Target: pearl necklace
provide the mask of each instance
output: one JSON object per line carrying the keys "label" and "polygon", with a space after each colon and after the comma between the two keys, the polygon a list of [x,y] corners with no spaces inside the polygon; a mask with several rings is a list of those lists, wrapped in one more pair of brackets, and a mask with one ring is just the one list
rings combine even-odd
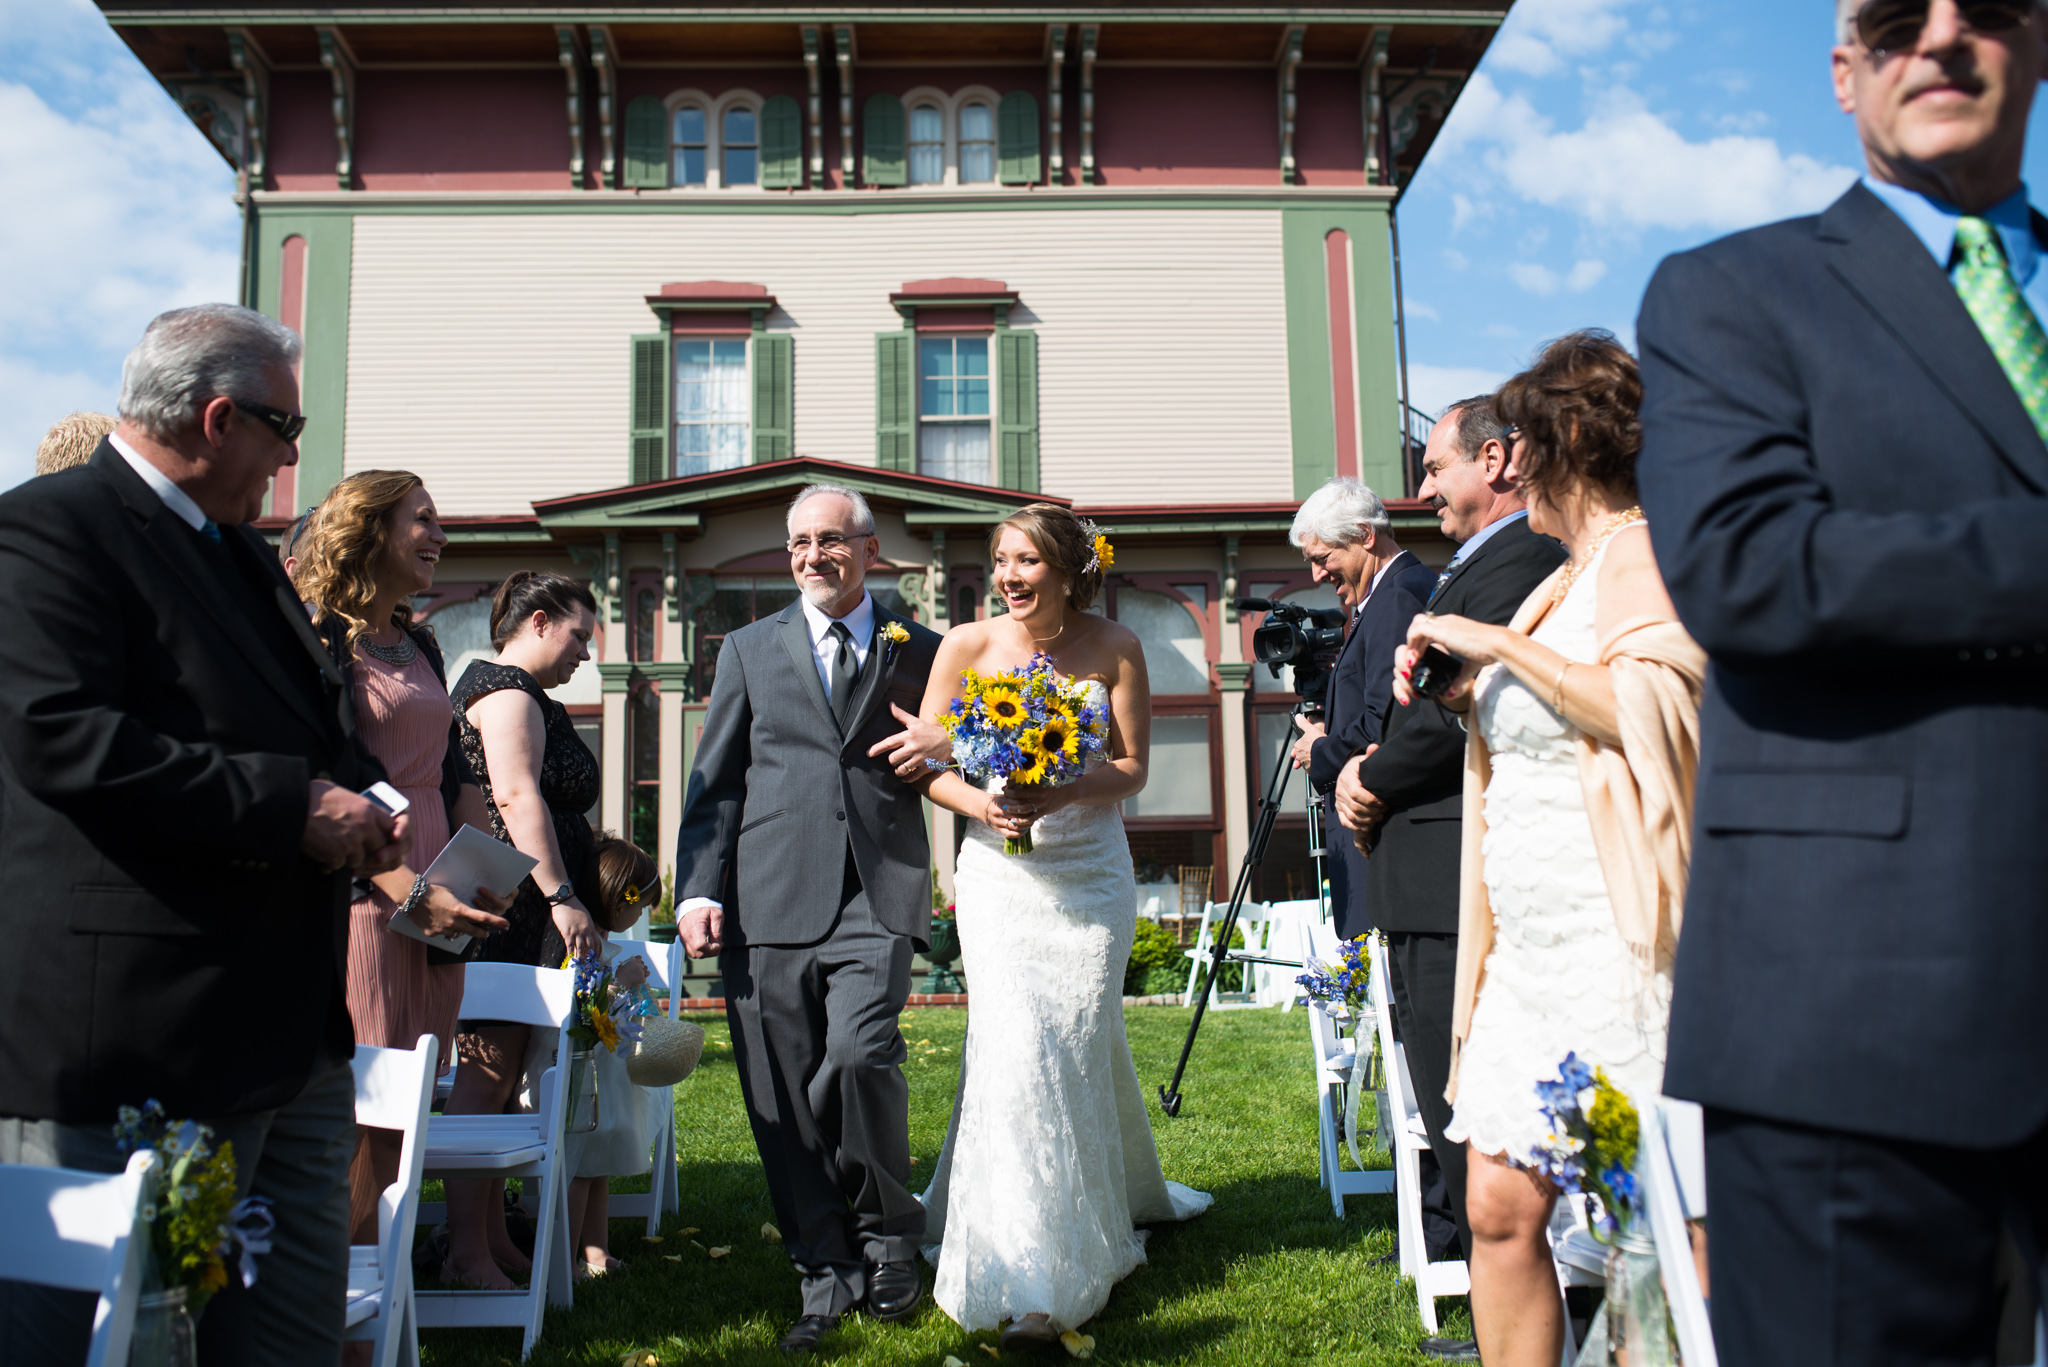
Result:
{"label": "pearl necklace", "polygon": [[1550,603],[1553,607],[1562,602],[1576,580],[1613,535],[1626,527],[1645,521],[1644,514],[1639,506],[1632,506],[1615,514],[1605,523],[1588,548],[1585,554],[1569,565],[1551,594]]}

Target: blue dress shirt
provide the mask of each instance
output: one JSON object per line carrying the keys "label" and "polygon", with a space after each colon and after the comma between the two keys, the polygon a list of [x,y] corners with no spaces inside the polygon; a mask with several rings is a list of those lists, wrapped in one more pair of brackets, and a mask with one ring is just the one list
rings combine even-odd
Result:
{"label": "blue dress shirt", "polygon": [[[2015,281],[2036,318],[2048,323],[2048,273],[2041,270],[2042,249],[2034,237],[2026,188],[2022,187],[1981,215],[1998,233]],[[1964,214],[1956,207],[1909,189],[1864,176],[1863,185],[1894,211],[1925,244],[1945,273],[1950,267],[1953,251],[1956,220]]]}

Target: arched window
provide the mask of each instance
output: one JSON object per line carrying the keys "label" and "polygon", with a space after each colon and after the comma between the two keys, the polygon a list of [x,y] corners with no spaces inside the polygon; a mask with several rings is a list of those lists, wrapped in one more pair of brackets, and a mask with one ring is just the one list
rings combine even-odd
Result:
{"label": "arched window", "polygon": [[706,114],[700,106],[683,104],[673,112],[671,135],[672,169],[671,184],[677,186],[702,186],[707,183],[708,147]]}
{"label": "arched window", "polygon": [[941,110],[933,104],[919,104],[911,109],[909,116],[909,179],[911,184],[941,184],[944,178],[944,122]]}
{"label": "arched window", "polygon": [[987,104],[977,102],[964,105],[959,114],[959,181],[964,184],[993,182],[996,177],[996,143],[993,111]]}
{"label": "arched window", "polygon": [[721,186],[754,185],[759,183],[759,121],[757,112],[752,107],[734,106],[724,112],[721,131]]}

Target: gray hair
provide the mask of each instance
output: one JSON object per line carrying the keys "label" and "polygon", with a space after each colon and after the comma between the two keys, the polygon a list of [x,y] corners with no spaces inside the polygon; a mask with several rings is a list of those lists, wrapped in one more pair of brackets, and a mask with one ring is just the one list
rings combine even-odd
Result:
{"label": "gray hair", "polygon": [[[1856,42],[1855,16],[1868,0],[1836,0],[1836,22],[1838,43],[1845,46]],[[2048,0],[2036,0],[2036,9],[2048,11]]]}
{"label": "gray hair", "polygon": [[271,368],[296,365],[304,349],[298,333],[261,313],[235,305],[220,303],[171,310],[156,317],[124,362],[118,408],[121,417],[159,440],[173,438],[193,424],[197,410],[216,397],[251,398],[266,391]]}
{"label": "gray hair", "polygon": [[1391,532],[1391,522],[1381,498],[1356,477],[1340,476],[1331,479],[1311,494],[1298,510],[1289,533],[1290,543],[1301,548],[1310,536],[1329,546],[1349,546],[1363,541],[1369,529],[1375,538]]}
{"label": "gray hair", "polygon": [[828,495],[840,497],[848,501],[852,507],[855,521],[854,532],[858,535],[874,535],[876,527],[874,515],[862,494],[854,489],[837,483],[813,483],[802,488],[790,502],[786,515],[786,533],[792,525],[795,513],[802,504],[814,497]]}
{"label": "gray hair", "polygon": [[1476,460],[1487,441],[1501,441],[1507,429],[1501,417],[1494,395],[1481,395],[1457,401],[1447,406],[1439,421],[1448,421],[1455,415],[1457,422],[1455,443],[1463,461]]}

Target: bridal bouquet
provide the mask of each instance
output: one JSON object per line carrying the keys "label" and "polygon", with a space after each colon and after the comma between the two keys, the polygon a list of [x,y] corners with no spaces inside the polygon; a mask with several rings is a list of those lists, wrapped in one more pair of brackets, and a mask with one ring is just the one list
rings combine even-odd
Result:
{"label": "bridal bouquet", "polygon": [[161,1160],[156,1198],[141,1211],[159,1272],[167,1288],[185,1291],[187,1312],[196,1317],[209,1299],[228,1284],[231,1257],[245,1288],[256,1282],[255,1255],[270,1253],[275,1221],[265,1196],[236,1200],[237,1166],[231,1142],[212,1147],[213,1130],[192,1120],[170,1121],[161,1103],[151,1098],[141,1110],[122,1105],[114,1133],[120,1153],[153,1148]]}
{"label": "bridal bouquet", "polygon": [[[1088,703],[1085,689],[1057,673],[1050,655],[1036,654],[1025,668],[986,676],[971,670],[962,672],[963,694],[939,720],[951,737],[954,762],[966,778],[978,782],[997,776],[1009,784],[1060,786],[1081,777],[1089,758],[1106,752],[1109,732],[1108,707]],[[1004,841],[1005,854],[1029,854],[1032,844],[1028,827],[1018,836]]]}

